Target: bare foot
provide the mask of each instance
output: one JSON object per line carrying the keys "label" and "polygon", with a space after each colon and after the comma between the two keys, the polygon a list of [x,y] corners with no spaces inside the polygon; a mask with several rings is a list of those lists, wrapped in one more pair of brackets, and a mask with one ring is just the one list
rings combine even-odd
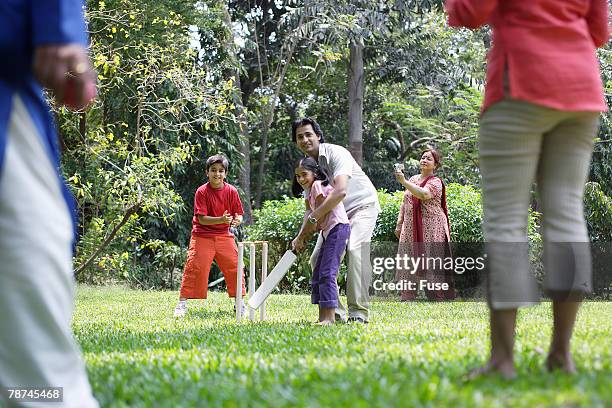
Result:
{"label": "bare foot", "polygon": [[466,374],[465,379],[467,381],[471,381],[481,377],[497,375],[500,375],[503,379],[508,380],[514,379],[516,377],[516,373],[513,362],[492,363],[490,360],[487,364],[481,367],[477,367]]}
{"label": "bare foot", "polygon": [[575,365],[572,358],[570,354],[568,354],[550,352],[546,360],[546,367],[548,371],[559,370],[568,374],[576,374],[577,372]]}
{"label": "bare foot", "polygon": [[318,324],[321,325],[330,325],[335,323],[335,308],[328,308],[319,306],[319,320]]}
{"label": "bare foot", "polygon": [[334,324],[336,322],[334,321],[327,320],[323,320],[316,323],[315,324],[315,325],[320,326],[330,326]]}

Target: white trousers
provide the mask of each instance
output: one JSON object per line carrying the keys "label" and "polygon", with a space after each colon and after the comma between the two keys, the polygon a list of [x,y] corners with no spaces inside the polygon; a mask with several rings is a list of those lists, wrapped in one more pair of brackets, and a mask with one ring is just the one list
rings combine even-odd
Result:
{"label": "white trousers", "polygon": [[[27,109],[19,96],[15,94],[8,126],[8,138],[0,177],[0,389],[15,387],[63,387],[63,403],[51,403],[55,407],[97,407],[78,348],[73,338],[70,326],[74,299],[74,283],[72,273],[72,221],[62,193],[60,181]],[[9,405],[41,407],[40,403],[20,403],[10,400]]]}

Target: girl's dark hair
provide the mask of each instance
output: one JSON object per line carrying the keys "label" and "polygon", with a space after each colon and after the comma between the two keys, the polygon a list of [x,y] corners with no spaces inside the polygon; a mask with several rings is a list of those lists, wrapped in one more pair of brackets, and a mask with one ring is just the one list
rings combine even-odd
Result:
{"label": "girl's dark hair", "polygon": [[314,119],[310,118],[304,118],[297,120],[292,123],[292,141],[296,144],[296,133],[298,128],[308,125],[311,125],[314,132],[320,138],[319,143],[324,143],[324,136],[322,131],[318,123]]}
{"label": "girl's dark hair", "polygon": [[[305,169],[314,173],[315,180],[321,180],[323,185],[325,186],[331,183],[332,178],[328,171],[324,168],[320,167],[317,162],[313,158],[309,157],[304,157],[298,161],[294,167],[295,168],[301,167]],[[292,191],[294,197],[301,197],[303,190],[302,186],[297,182],[296,176],[293,176]]]}

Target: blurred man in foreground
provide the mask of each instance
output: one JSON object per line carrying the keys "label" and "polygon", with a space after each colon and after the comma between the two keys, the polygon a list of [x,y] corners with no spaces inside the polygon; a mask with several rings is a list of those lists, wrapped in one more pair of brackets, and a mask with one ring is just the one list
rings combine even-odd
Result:
{"label": "blurred man in foreground", "polygon": [[79,407],[97,407],[86,373],[70,328],[74,296],[72,251],[75,235],[74,203],[59,172],[59,155],[56,130],[42,88],[47,88],[58,102],[75,109],[84,109],[95,95],[95,76],[85,49],[87,41],[81,0],[3,0],[0,4],[0,52],[4,59],[0,67],[0,311],[0,402],[4,397],[11,406],[24,404],[11,389],[40,389],[29,394],[30,400],[42,402],[40,390],[45,387],[62,387],[61,402],[52,406]]}

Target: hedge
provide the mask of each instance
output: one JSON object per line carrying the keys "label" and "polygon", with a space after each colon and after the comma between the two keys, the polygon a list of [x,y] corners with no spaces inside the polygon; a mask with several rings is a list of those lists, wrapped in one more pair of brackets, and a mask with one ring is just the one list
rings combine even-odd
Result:
{"label": "hedge", "polygon": [[[273,200],[265,202],[262,208],[255,210],[253,214],[254,222],[245,232],[250,240],[265,240],[270,242],[269,259],[269,265],[275,265],[285,251],[290,248],[291,241],[298,233],[302,223],[305,209],[303,199],[283,197],[279,200]],[[482,227],[482,211],[480,193],[475,187],[452,183],[447,186],[447,204],[451,226],[451,241],[456,242],[483,242]],[[382,242],[397,241],[394,231],[403,195],[402,191],[388,193],[381,189],[378,194],[382,210],[378,217],[373,236],[373,242]],[[292,268],[286,278],[281,282],[280,290],[293,292],[297,291],[308,290],[311,273],[311,269],[308,262],[310,254],[316,241],[314,237],[309,241],[308,249],[298,256],[298,268]],[[538,231],[538,213],[532,212],[529,217],[529,232],[530,242],[539,243],[540,239]],[[340,270],[338,281],[340,286],[344,285],[345,275],[345,267]]]}

